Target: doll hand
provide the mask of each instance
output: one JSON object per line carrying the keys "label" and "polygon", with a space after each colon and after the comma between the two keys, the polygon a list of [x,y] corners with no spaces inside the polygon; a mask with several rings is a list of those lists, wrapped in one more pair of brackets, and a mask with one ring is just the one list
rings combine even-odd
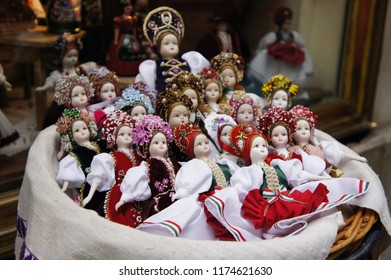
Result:
{"label": "doll hand", "polygon": [[48,90],[50,86],[45,84],[45,85],[37,87],[36,89],[35,87],[35,92],[42,92]]}
{"label": "doll hand", "polygon": [[121,206],[125,204],[125,201],[123,200],[121,200],[118,202],[117,203],[115,206],[115,210],[118,211],[118,210]]}
{"label": "doll hand", "polygon": [[61,191],[65,192],[67,189],[69,182],[68,181],[64,181],[63,186],[61,190]]}
{"label": "doll hand", "polygon": [[87,196],[84,200],[83,198],[82,205],[80,205],[84,208],[86,205],[87,204],[90,202],[91,198],[92,197]]}
{"label": "doll hand", "polygon": [[364,157],[360,157],[356,159],[359,161],[365,163],[367,163],[367,159]]}

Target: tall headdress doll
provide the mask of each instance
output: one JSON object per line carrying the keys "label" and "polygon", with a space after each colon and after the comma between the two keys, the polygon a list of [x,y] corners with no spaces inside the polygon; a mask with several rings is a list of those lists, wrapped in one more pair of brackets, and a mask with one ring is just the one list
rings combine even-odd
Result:
{"label": "tall headdress doll", "polygon": [[128,203],[120,208],[119,211],[115,211],[115,206],[122,194],[120,190],[120,186],[127,171],[131,168],[139,165],[141,161],[140,157],[133,149],[133,141],[132,132],[135,121],[125,112],[120,110],[116,110],[107,116],[103,124],[102,132],[107,144],[107,148],[113,150],[108,153],[100,153],[93,158],[91,165],[91,171],[87,176],[87,182],[92,186],[88,195],[84,200],[82,204],[86,205],[96,192],[105,193],[104,213],[106,218],[112,221],[132,227],[136,227],[141,220],[141,213],[142,203]]}
{"label": "tall headdress doll", "polygon": [[[62,186],[62,191],[71,190],[71,196],[78,205],[83,205],[83,201],[90,191],[90,186],[86,181],[86,177],[90,171],[91,163],[94,157],[101,152],[98,145],[95,141],[97,134],[97,127],[91,116],[87,112],[83,112],[75,108],[72,109],[65,109],[62,115],[58,120],[56,124],[57,128],[57,132],[61,135],[61,141],[65,149],[69,153],[59,163],[59,168],[56,179],[58,183]],[[103,216],[104,193],[95,193],[91,200],[83,207],[94,210],[100,215]]]}
{"label": "tall headdress doll", "polygon": [[265,97],[267,102],[271,108],[276,108],[274,107],[282,108],[287,111],[292,105],[292,100],[297,94],[298,90],[298,86],[292,83],[291,79],[281,74],[277,74],[279,75],[272,76],[267,82],[263,84],[261,91]]}
{"label": "tall headdress doll", "polygon": [[258,117],[258,111],[253,99],[243,91],[237,90],[229,101],[228,103],[232,110],[231,115],[238,124],[243,123],[247,123],[255,125]]}
{"label": "tall headdress doll", "polygon": [[177,201],[161,212],[151,217],[137,228],[149,232],[164,235],[169,235],[193,239],[208,240],[214,240],[214,231],[207,223],[208,213],[204,212],[203,201],[209,196],[217,191],[229,186],[229,180],[232,174],[238,167],[231,162],[230,165],[224,162],[217,163],[209,159],[209,141],[206,135],[195,125],[191,123],[187,123],[174,128],[173,132],[175,141],[183,153],[186,153],[191,160],[183,164],[179,170],[175,179],[175,193],[172,199]]}
{"label": "tall headdress doll", "polygon": [[137,152],[142,156],[144,160],[139,166],[129,169],[126,174],[120,187],[122,194],[119,201],[114,207],[118,211],[120,207],[129,202],[144,202],[141,215],[143,220],[161,211],[165,208],[172,204],[171,198],[174,193],[174,184],[177,168],[168,156],[168,150],[169,144],[173,139],[172,131],[170,125],[162,120],[159,116],[151,115],[147,115],[135,124],[133,131],[133,140],[137,148]]}
{"label": "tall headdress doll", "polygon": [[175,10],[169,7],[163,6],[150,11],[147,15],[144,21],[143,30],[146,37],[155,49],[160,58],[156,61],[152,60],[146,60],[139,65],[139,73],[136,77],[136,81],[145,81],[149,87],[157,90],[159,94],[164,91],[168,82],[179,73],[184,70],[188,71],[195,75],[205,67],[209,66],[208,60],[199,53],[194,51],[187,52],[179,58],[179,46],[183,38],[185,28],[183,20],[180,14]]}

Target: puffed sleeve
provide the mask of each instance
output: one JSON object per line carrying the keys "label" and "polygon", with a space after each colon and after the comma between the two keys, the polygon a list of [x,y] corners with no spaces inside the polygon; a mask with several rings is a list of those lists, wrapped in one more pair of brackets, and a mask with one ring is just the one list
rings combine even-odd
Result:
{"label": "puffed sleeve", "polygon": [[235,188],[238,189],[238,194],[241,190],[242,191],[246,193],[253,189],[260,188],[263,183],[263,171],[261,167],[255,164],[253,164],[253,165],[245,167],[239,168],[232,176],[230,180],[230,185]]}
{"label": "puffed sleeve", "polygon": [[263,36],[259,42],[257,51],[259,51],[266,48],[271,44],[276,42],[277,40],[276,33],[274,32],[270,32]]}
{"label": "puffed sleeve", "polygon": [[156,88],[156,62],[153,60],[144,60],[139,66],[139,74],[135,77],[135,82],[143,81],[147,84],[149,88],[154,89]]}
{"label": "puffed sleeve", "polygon": [[185,60],[188,64],[191,70],[190,72],[195,75],[196,75],[204,69],[210,66],[210,62],[201,54],[198,52],[194,51],[190,51],[183,54],[181,58]]}
{"label": "puffed sleeve", "polygon": [[56,181],[62,186],[65,180],[69,182],[68,188],[73,188],[71,189],[80,188],[81,186],[85,181],[85,176],[80,166],[72,156],[68,155],[60,161],[59,164],[58,175],[57,173]]}
{"label": "puffed sleeve", "polygon": [[114,159],[110,154],[106,153],[102,153],[95,156],[94,157],[91,163],[91,172],[87,176],[87,181],[91,186],[95,181],[98,185],[97,190],[101,192],[110,190],[110,189],[115,183]]}
{"label": "puffed sleeve", "polygon": [[303,166],[300,160],[296,159],[286,160],[275,159],[271,161],[270,165],[273,166],[278,166],[285,175],[288,181],[288,184],[292,186],[293,187],[295,187],[306,182],[310,179],[311,173],[307,172],[308,171],[303,170]]}
{"label": "puffed sleeve", "polygon": [[120,189],[122,193],[121,200],[126,202],[137,201],[144,201],[150,198],[152,194],[149,185],[148,172],[147,167],[145,162],[141,162],[140,166],[133,167],[128,170],[120,186]]}
{"label": "puffed sleeve", "polygon": [[228,166],[231,174],[234,174],[240,167],[233,161],[223,157],[224,158],[217,158],[216,157],[215,162],[220,164],[224,164]]}
{"label": "puffed sleeve", "polygon": [[305,48],[305,43],[303,37],[296,31],[292,31],[294,40],[294,43],[300,48]]}
{"label": "puffed sleeve", "polygon": [[309,155],[305,152],[300,149],[298,149],[295,153],[300,155],[302,159],[302,163],[303,169],[304,170],[310,173],[318,175],[322,174],[325,170],[326,168],[326,164],[324,160],[318,156],[313,155]]}
{"label": "puffed sleeve", "polygon": [[205,192],[209,190],[212,184],[212,173],[210,169],[202,160],[196,159],[192,159],[184,164],[179,170],[175,178],[175,198],[178,199],[189,196],[194,194],[199,193]]}
{"label": "puffed sleeve", "polygon": [[328,162],[333,165],[338,165],[343,158],[344,157],[344,153],[343,152],[340,148],[337,141],[320,141],[320,143],[322,146],[324,151],[325,157],[327,161]]}

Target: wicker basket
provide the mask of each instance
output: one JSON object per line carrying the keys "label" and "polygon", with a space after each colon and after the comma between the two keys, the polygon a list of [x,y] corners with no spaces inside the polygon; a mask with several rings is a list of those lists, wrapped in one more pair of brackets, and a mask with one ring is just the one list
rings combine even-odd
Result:
{"label": "wicker basket", "polygon": [[357,207],[352,215],[347,218],[344,225],[339,230],[335,241],[330,251],[329,255],[327,259],[337,259],[344,255],[349,254],[353,252],[359,247],[362,242],[364,238],[378,219],[378,214],[374,211],[370,209],[365,208]]}

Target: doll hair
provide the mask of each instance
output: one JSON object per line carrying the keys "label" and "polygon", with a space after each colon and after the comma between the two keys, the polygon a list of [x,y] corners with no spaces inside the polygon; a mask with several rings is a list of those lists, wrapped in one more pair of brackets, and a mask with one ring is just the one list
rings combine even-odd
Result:
{"label": "doll hair", "polygon": [[65,105],[71,108],[71,93],[75,86],[81,86],[85,91],[88,101],[94,96],[94,91],[87,77],[83,75],[80,76],[76,74],[69,74],[68,76],[62,77],[58,81],[55,86],[54,99],[58,105]]}
{"label": "doll hair", "polygon": [[267,82],[263,84],[261,91],[264,96],[266,97],[266,101],[270,103],[275,92],[279,90],[283,90],[287,93],[288,99],[288,106],[289,108],[292,104],[292,98],[294,98],[297,94],[298,90],[298,86],[292,83],[291,79],[290,79],[282,74],[277,74],[279,75],[272,76]]}
{"label": "doll hair", "polygon": [[115,88],[116,96],[120,96],[120,81],[115,72],[109,70],[105,67],[101,67],[93,70],[89,73],[88,77],[91,83],[91,86],[94,90],[94,102],[99,102],[101,101],[100,92],[103,85],[107,83],[111,83],[113,84]]}
{"label": "doll hair", "polygon": [[159,116],[165,121],[168,122],[170,114],[173,108],[179,105],[183,105],[187,108],[189,113],[193,110],[192,109],[193,104],[191,100],[186,95],[182,94],[179,90],[169,89],[164,92],[157,98],[156,105],[156,111]]}

